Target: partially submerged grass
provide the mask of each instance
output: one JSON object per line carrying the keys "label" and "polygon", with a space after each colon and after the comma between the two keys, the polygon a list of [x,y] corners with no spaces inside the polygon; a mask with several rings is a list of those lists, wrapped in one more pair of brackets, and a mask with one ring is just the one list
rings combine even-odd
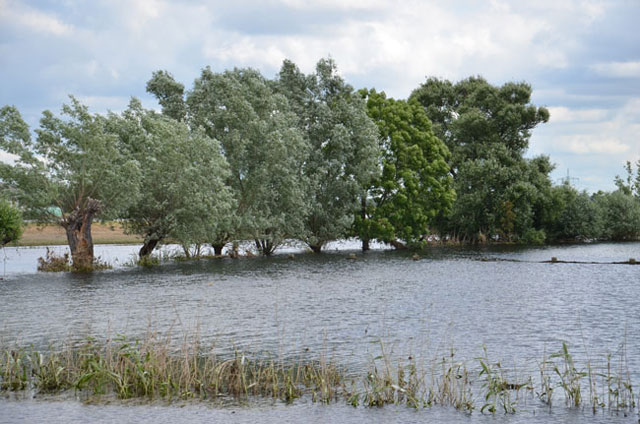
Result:
{"label": "partially submerged grass", "polygon": [[[528,393],[531,399],[535,391],[539,400],[551,408],[554,389],[561,389],[567,407],[629,413],[636,409],[636,400],[627,365],[626,346],[622,345],[617,362],[608,355],[605,367],[594,367],[589,358],[585,369],[579,369],[566,344],[556,353],[541,359],[540,366],[539,392],[535,390],[533,377],[519,377],[515,368],[506,368],[498,361],[491,360],[485,348],[483,356],[476,359],[478,367],[470,369],[464,361],[457,360],[453,349],[448,354],[423,365],[411,356],[402,361],[394,361],[383,343],[379,342],[380,355],[372,357],[365,375],[358,377],[324,357],[282,360],[266,355],[252,355],[238,351],[224,357],[216,355],[212,348],[204,348],[197,335],[177,348],[153,332],[142,340],[130,340],[122,335],[102,342],[90,338],[81,343],[69,343],[45,352],[21,348],[3,348],[0,357],[0,391],[10,392],[29,391],[40,393],[57,393],[72,391],[83,396],[115,395],[118,399],[195,399],[248,401],[257,397],[289,402],[302,397],[326,404],[342,400],[353,406],[380,407],[390,404],[416,408],[436,406],[451,407],[469,414],[478,409],[483,413],[516,413]],[[588,384],[589,398],[582,396],[584,384]]]}
{"label": "partially submerged grass", "polygon": [[45,257],[38,258],[38,263],[37,270],[41,272],[90,272],[98,270],[112,269],[111,265],[101,260],[99,257],[95,258],[92,265],[88,267],[82,267],[74,266],[70,260],[69,253],[65,253],[61,255],[56,254],[54,250],[47,248]]}

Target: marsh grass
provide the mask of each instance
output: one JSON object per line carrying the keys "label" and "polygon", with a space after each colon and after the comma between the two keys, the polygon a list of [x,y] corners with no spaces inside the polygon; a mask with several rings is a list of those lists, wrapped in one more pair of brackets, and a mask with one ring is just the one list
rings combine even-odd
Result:
{"label": "marsh grass", "polygon": [[[120,399],[175,400],[196,400],[248,402],[255,398],[264,398],[289,403],[303,397],[324,404],[342,401],[354,406],[379,407],[391,404],[417,408],[439,406],[456,409],[470,415],[478,407],[481,413],[512,414],[520,410],[523,402],[535,392],[540,400],[551,408],[554,392],[560,388],[567,407],[609,411],[627,414],[635,410],[637,404],[628,367],[626,347],[624,342],[617,353],[598,363],[588,359],[584,368],[579,367],[565,342],[559,351],[549,356],[544,355],[540,364],[539,391],[535,390],[532,376],[520,376],[515,367],[507,368],[499,361],[491,360],[487,351],[473,362],[479,367],[471,367],[456,358],[453,348],[447,355],[420,361],[411,356],[402,360],[393,360],[393,352],[381,341],[376,342],[379,354],[372,357],[364,375],[351,373],[321,354],[317,357],[308,357],[306,351],[293,359],[276,358],[267,354],[251,354],[237,350],[223,356],[217,355],[212,347],[201,344],[199,331],[182,339],[182,344],[176,347],[170,334],[162,337],[152,330],[142,339],[133,340],[121,335],[101,341],[90,337],[79,343],[70,341],[61,346],[51,348],[46,352],[22,348],[1,348],[0,353],[0,391],[8,392],[31,391],[35,393],[54,393],[72,392],[83,398],[98,399],[102,396],[114,396]],[[583,395],[584,385],[588,385],[588,400]]]}
{"label": "marsh grass", "polygon": [[83,267],[74,266],[71,262],[69,253],[65,253],[61,255],[55,253],[55,251],[47,247],[45,257],[38,258],[38,263],[37,270],[41,272],[90,272],[99,270],[112,269],[111,265],[103,261],[98,257],[95,258],[91,266]]}

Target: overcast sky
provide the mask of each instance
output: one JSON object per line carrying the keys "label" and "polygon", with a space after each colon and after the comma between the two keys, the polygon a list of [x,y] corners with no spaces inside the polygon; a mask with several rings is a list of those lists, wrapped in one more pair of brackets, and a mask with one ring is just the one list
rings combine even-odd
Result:
{"label": "overcast sky", "polygon": [[284,57],[292,60],[305,72],[310,72],[319,58],[330,56],[336,60],[341,74],[353,87],[377,88],[396,98],[405,98],[430,75],[455,81],[474,75],[481,75],[497,86],[508,81],[526,81],[533,86],[533,103],[550,108],[552,119],[534,130],[528,155],[548,154],[557,165],[554,180],[566,175],[568,168],[577,188],[593,191],[614,189],[613,176],[623,173],[623,162],[640,160],[640,0],[598,1],[574,0],[496,1],[279,0],[246,1],[80,0],[35,1],[0,0],[0,105],[15,104],[30,124],[36,126],[43,109],[57,111],[72,93],[96,112],[124,110],[131,95],[141,98],[145,107],[159,107],[143,89],[153,70],[166,69],[189,89],[202,68],[208,65],[215,71],[236,67],[257,67],[268,79],[275,76]]}

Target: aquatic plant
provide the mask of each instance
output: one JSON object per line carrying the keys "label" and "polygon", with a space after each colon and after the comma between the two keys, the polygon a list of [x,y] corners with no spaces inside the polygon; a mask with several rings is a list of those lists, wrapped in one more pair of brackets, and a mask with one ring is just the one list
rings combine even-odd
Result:
{"label": "aquatic plant", "polygon": [[[476,360],[479,366],[469,369],[464,361],[459,361],[453,348],[445,355],[419,361],[411,355],[401,360],[395,359],[392,350],[381,341],[375,341],[380,352],[372,357],[364,375],[344,369],[323,354],[318,357],[302,353],[295,359],[276,358],[266,353],[251,353],[235,350],[221,356],[201,343],[199,332],[183,337],[182,344],[177,347],[171,335],[162,336],[150,329],[144,338],[132,340],[122,335],[100,341],[94,338],[52,346],[46,352],[17,347],[1,347],[0,352],[0,391],[9,392],[32,390],[36,393],[57,393],[72,390],[82,397],[115,396],[120,399],[142,398],[171,400],[180,399],[220,400],[231,399],[245,403],[258,396],[288,403],[304,397],[313,401],[327,404],[342,400],[355,407],[380,407],[390,404],[416,408],[438,406],[451,407],[468,414],[479,408],[481,413],[515,414],[522,406],[521,392],[534,396],[534,379],[530,376],[519,376],[515,367],[507,368],[501,362],[490,359],[487,350]],[[579,367],[570,352],[567,344],[563,342],[561,350],[547,357],[546,352],[538,366],[540,372],[538,398],[551,409],[554,391],[561,389],[568,408],[590,407],[594,411],[607,408],[613,413],[629,413],[635,410],[637,403],[628,367],[626,344],[622,343],[616,355],[608,355],[605,362],[597,363],[588,358],[584,368]],[[589,404],[583,397],[585,379],[589,386]]]}
{"label": "aquatic plant", "polygon": [[113,268],[109,264],[103,261],[98,257],[94,257],[92,262],[90,265],[82,264],[71,264],[69,253],[67,251],[62,255],[58,255],[51,249],[47,248],[45,257],[38,258],[38,263],[37,270],[43,272],[90,272],[96,270],[103,270]]}

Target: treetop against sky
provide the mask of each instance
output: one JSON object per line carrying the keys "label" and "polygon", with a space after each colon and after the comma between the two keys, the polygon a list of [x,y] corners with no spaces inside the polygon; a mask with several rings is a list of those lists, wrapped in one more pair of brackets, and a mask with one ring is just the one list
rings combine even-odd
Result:
{"label": "treetop against sky", "polygon": [[534,129],[528,155],[548,154],[557,166],[554,179],[565,177],[568,168],[576,186],[592,191],[613,189],[614,175],[623,173],[624,161],[640,159],[640,33],[635,26],[640,14],[640,2],[622,0],[601,2],[583,0],[510,2],[497,0],[452,2],[418,1],[398,2],[375,0],[342,2],[336,0],[314,1],[289,0],[258,2],[127,0],[89,2],[69,0],[64,2],[0,0],[0,104],[16,105],[33,129],[45,108],[57,112],[71,93],[96,112],[126,110],[131,95],[141,98],[145,107],[160,108],[144,87],[154,70],[165,69],[188,88],[205,65],[217,72],[238,66],[258,68],[268,79],[276,75],[285,57],[295,62],[305,73],[312,72],[318,58],[332,56],[347,82],[357,88],[374,88],[396,98],[405,98],[430,75],[455,81],[478,74],[497,86],[509,81],[527,81],[533,88],[532,103],[549,108],[551,121]]}

